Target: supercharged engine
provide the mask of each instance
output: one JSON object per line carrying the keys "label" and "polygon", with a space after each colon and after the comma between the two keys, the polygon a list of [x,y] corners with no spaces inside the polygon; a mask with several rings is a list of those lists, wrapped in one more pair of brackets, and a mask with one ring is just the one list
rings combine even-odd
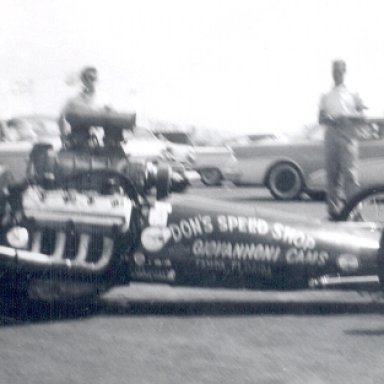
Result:
{"label": "supercharged engine", "polygon": [[145,161],[134,161],[124,153],[120,145],[122,128],[133,125],[133,116],[103,115],[90,115],[69,116],[76,128],[78,121],[82,128],[101,124],[108,139],[104,146],[84,145],[74,141],[71,146],[55,151],[52,145],[43,143],[36,144],[31,152],[25,181],[16,185],[10,184],[5,192],[1,194],[0,274],[3,290],[27,291],[28,297],[46,301],[82,296],[101,292],[114,284],[130,282],[131,276],[131,257],[140,242],[141,228],[151,205],[152,191],[156,190],[156,199],[164,199],[186,181],[166,164],[155,165]]}
{"label": "supercharged engine", "polygon": [[17,213],[8,219],[10,223],[5,236],[6,243],[11,247],[7,250],[3,249],[10,258],[16,260],[18,265],[26,264],[39,266],[63,268],[86,272],[96,272],[101,271],[109,265],[118,246],[120,254],[122,249],[129,249],[134,241],[134,229],[138,223],[134,223],[133,214],[134,204],[127,195],[117,193],[102,195],[94,191],[82,191],[58,189],[47,190],[39,186],[30,186],[20,193],[19,206]]}
{"label": "supercharged engine", "polygon": [[[106,189],[111,190],[110,175],[115,179],[114,183],[123,188],[125,193],[135,200],[139,196],[144,197],[150,193],[152,189],[156,189],[156,199],[162,199],[168,196],[171,190],[182,191],[189,183],[183,168],[173,172],[170,166],[166,163],[155,165],[145,159],[135,160],[125,153],[122,144],[124,140],[123,130],[134,130],[136,114],[122,114],[109,111],[77,110],[67,112],[65,118],[71,127],[71,134],[63,139],[63,148],[59,151],[54,151],[53,146],[45,143],[36,144],[31,151],[27,177],[37,183],[46,187],[92,189],[104,194]],[[96,128],[102,128],[104,135],[103,140],[90,132]]]}
{"label": "supercharged engine", "polygon": [[141,222],[140,218],[150,204],[148,200],[151,194],[152,189],[156,189],[156,199],[162,199],[168,196],[173,188],[180,180],[175,178],[169,165],[156,166],[145,161],[133,161],[125,154],[120,145],[121,132],[124,127],[131,129],[134,122],[134,115],[82,113],[78,115],[69,116],[76,134],[79,124],[84,128],[100,124],[109,138],[104,146],[75,143],[56,152],[51,144],[37,143],[31,151],[26,182],[17,186],[9,194],[9,214],[3,220],[3,239],[8,246],[1,246],[3,257],[12,265],[25,265],[28,271],[36,265],[36,269],[50,271],[54,270],[62,271],[69,276],[99,272],[104,273],[116,259],[122,261],[139,242],[137,235],[140,231]]}

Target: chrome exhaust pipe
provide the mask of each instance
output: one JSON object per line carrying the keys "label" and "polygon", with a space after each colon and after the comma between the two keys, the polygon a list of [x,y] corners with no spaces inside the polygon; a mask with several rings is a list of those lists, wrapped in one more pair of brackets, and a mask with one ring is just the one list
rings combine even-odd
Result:
{"label": "chrome exhaust pipe", "polygon": [[90,236],[85,234],[81,235],[77,253],[74,259],[65,258],[65,245],[66,237],[65,233],[60,231],[56,237],[54,250],[52,254],[48,255],[41,252],[42,242],[42,236],[41,232],[35,232],[32,242],[31,250],[17,249],[12,247],[0,245],[0,259],[6,262],[14,264],[15,266],[57,268],[62,268],[66,270],[77,270],[87,272],[101,272],[109,263],[113,255],[114,243],[113,239],[107,236],[103,236],[103,242],[101,255],[96,262],[87,261],[87,257],[89,249],[90,240]]}
{"label": "chrome exhaust pipe", "polygon": [[346,285],[369,285],[373,284],[378,285],[379,283],[379,278],[377,275],[357,276],[330,276],[327,275],[316,278],[310,279],[308,284],[310,288],[322,288],[339,287],[341,288]]}

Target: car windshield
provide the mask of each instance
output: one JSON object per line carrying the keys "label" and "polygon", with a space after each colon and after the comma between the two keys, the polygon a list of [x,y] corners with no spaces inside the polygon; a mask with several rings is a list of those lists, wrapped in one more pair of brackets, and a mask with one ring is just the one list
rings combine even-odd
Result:
{"label": "car windshield", "polygon": [[157,133],[158,138],[160,135],[169,141],[176,144],[193,145],[193,144],[190,138],[186,133],[182,132],[161,132]]}

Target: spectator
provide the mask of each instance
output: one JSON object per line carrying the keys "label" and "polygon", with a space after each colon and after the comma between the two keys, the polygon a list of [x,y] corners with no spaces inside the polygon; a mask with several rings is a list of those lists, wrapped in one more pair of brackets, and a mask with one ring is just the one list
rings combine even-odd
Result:
{"label": "spectator", "polygon": [[350,198],[359,188],[357,164],[358,160],[357,123],[362,115],[362,111],[365,107],[358,95],[349,91],[344,84],[344,79],[346,72],[346,63],[341,60],[333,61],[332,68],[332,74],[334,82],[334,87],[326,94],[322,96],[320,104],[319,117],[319,123],[326,125],[325,140],[325,166],[327,177],[327,209],[330,220],[336,220],[338,214],[342,208],[345,200]]}

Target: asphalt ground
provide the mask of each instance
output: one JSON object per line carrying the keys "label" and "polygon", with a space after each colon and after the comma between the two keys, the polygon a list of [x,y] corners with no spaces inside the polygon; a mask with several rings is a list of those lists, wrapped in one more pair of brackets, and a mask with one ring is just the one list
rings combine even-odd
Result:
{"label": "asphalt ground", "polygon": [[[4,313],[0,321],[0,383],[93,383],[264,383],[268,384],[299,383],[382,383],[384,370],[384,296],[379,292],[327,290],[290,292],[181,288],[158,285],[133,284],[129,287],[118,287],[105,295],[97,302],[70,307],[35,306],[31,308],[20,318],[15,318]],[[273,201],[267,191],[253,188],[241,188],[225,185],[221,188],[194,187],[188,192],[255,206],[267,207],[282,212],[293,212],[320,218],[325,218],[325,202],[312,202],[307,199],[289,203]]]}

